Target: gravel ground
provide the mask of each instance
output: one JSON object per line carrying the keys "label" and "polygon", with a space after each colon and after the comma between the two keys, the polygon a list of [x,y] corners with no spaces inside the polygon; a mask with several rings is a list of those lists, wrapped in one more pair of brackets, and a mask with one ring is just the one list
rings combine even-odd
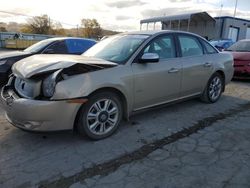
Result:
{"label": "gravel ground", "polygon": [[250,81],[235,81],[228,85],[220,101],[215,104],[206,104],[193,100],[169,106],[150,110],[134,115],[129,122],[123,122],[118,132],[109,138],[99,141],[91,141],[70,132],[63,132],[36,134],[24,132],[10,125],[3,116],[3,110],[0,110],[0,187],[17,187],[21,188],[32,187],[112,187],[187,187],[250,187],[250,155],[249,151],[250,145]]}

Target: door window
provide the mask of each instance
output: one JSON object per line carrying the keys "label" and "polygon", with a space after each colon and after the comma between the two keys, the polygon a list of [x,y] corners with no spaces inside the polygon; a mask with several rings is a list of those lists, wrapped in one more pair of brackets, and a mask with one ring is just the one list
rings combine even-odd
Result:
{"label": "door window", "polygon": [[66,45],[64,41],[61,41],[57,42],[49,46],[44,52],[44,53],[55,54],[66,54],[68,53]]}
{"label": "door window", "polygon": [[144,53],[157,53],[159,55],[160,59],[164,59],[177,57],[176,56],[175,47],[173,37],[169,35],[170,36],[162,36],[158,37],[148,44],[149,45],[145,48]]}
{"label": "door window", "polygon": [[181,49],[182,57],[194,56],[198,56],[203,54],[203,49],[197,38],[193,37],[194,36],[189,36],[183,35],[178,37],[179,39]]}
{"label": "door window", "polygon": [[218,53],[208,42],[201,40],[201,41],[204,46],[206,50],[207,54],[213,54]]}

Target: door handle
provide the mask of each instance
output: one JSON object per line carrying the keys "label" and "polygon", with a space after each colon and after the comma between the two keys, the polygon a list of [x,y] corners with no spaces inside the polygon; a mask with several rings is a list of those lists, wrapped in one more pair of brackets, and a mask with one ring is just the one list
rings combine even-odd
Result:
{"label": "door handle", "polygon": [[213,65],[211,63],[207,62],[204,64],[204,67],[211,67]]}
{"label": "door handle", "polygon": [[175,73],[179,72],[179,69],[174,68],[170,68],[172,69],[168,70],[168,73]]}

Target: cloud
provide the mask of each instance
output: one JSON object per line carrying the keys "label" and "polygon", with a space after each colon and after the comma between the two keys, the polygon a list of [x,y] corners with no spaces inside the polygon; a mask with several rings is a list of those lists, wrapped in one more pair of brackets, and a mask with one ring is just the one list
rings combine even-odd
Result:
{"label": "cloud", "polygon": [[[82,18],[96,18],[103,28],[121,31],[138,30],[140,27],[140,20],[143,19],[161,16],[166,16],[197,12],[207,11],[212,16],[233,16],[233,13],[235,4],[235,0],[231,1],[219,0],[96,0],[92,1],[74,0],[70,3],[62,1],[60,4],[60,8],[55,11],[55,7],[59,6],[57,1],[45,0],[41,1],[27,0],[22,1],[18,0],[9,0],[2,4],[0,10],[4,10],[12,12],[37,16],[44,14],[48,14],[52,20],[56,20],[62,23],[64,27],[69,28],[74,27],[71,25],[79,25]],[[241,18],[250,19],[250,7],[249,0],[239,0],[236,16]],[[20,23],[25,23],[27,18],[27,17],[2,13],[0,12],[0,22],[7,22],[14,21]],[[221,4],[223,4],[222,12],[220,12],[221,8]]]}
{"label": "cloud", "polygon": [[121,8],[126,8],[136,6],[141,6],[146,4],[148,3],[138,0],[122,0],[118,1],[112,2],[107,2],[106,5],[110,7]]}
{"label": "cloud", "polygon": [[122,21],[132,19],[132,18],[133,17],[129,16],[118,15],[117,17],[116,15],[116,20],[117,20],[120,21],[118,20]]}
{"label": "cloud", "polygon": [[129,31],[138,30],[139,26],[139,23],[135,24],[129,24],[131,25],[125,24],[127,25],[123,24],[121,25],[106,23],[105,25],[105,29],[119,31]]}
{"label": "cloud", "polygon": [[182,7],[181,9],[179,8],[165,8],[158,10],[147,9],[142,11],[141,12],[143,18],[148,18],[162,16],[167,16],[183,14],[188,13],[194,12],[198,12],[198,10],[192,9],[194,10],[189,10],[187,6],[185,9],[185,11]]}
{"label": "cloud", "polygon": [[7,10],[0,10],[0,17],[2,18],[6,18],[21,17],[19,16],[23,17],[27,17],[29,16],[28,14],[30,13],[30,9],[26,8],[28,9],[15,8],[14,9],[10,9],[6,11]]}
{"label": "cloud", "polygon": [[193,0],[168,0],[173,3],[178,2],[191,2]]}

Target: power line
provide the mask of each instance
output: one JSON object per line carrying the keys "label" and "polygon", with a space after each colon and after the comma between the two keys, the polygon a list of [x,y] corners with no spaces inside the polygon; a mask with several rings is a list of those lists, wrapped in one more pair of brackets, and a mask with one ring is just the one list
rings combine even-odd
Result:
{"label": "power line", "polygon": [[31,17],[35,17],[33,16],[32,16],[25,14],[13,12],[1,10],[0,11],[2,13],[14,15],[20,16]]}

